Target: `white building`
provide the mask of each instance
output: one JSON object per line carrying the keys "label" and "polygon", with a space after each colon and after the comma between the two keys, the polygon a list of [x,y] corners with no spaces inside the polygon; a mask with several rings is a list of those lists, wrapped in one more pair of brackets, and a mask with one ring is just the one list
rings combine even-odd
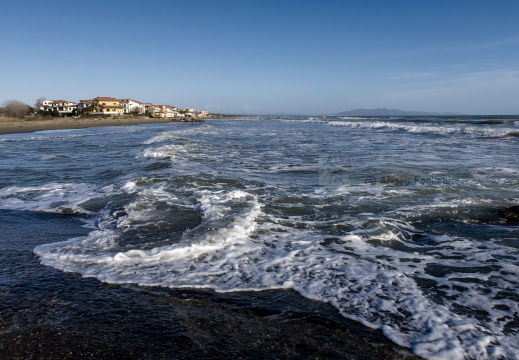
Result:
{"label": "white building", "polygon": [[179,112],[177,107],[172,106],[168,105],[154,105],[152,111],[153,117],[158,118],[179,118],[179,119],[184,117],[184,115]]}
{"label": "white building", "polygon": [[90,99],[88,100],[79,100],[78,104],[77,105],[78,110],[80,113],[87,108],[93,106],[93,101],[95,100]]}
{"label": "white building", "polygon": [[55,114],[64,115],[70,115],[74,114],[77,110],[77,104],[73,102],[66,100],[44,100],[40,106],[40,110],[51,113]]}
{"label": "white building", "polygon": [[133,99],[120,99],[119,101],[123,108],[123,113],[126,114],[134,113],[139,114],[143,114],[145,111],[145,104]]}

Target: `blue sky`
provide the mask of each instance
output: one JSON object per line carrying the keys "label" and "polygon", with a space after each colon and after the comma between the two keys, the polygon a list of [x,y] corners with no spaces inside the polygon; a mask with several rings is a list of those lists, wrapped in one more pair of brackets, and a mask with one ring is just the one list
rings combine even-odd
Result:
{"label": "blue sky", "polygon": [[352,109],[385,107],[406,110],[476,114],[519,114],[519,0],[453,0],[366,1],[330,0],[272,0],[108,1],[38,1],[18,0],[1,3],[0,38],[2,46],[0,57],[0,103],[13,98],[33,105],[38,97],[76,101],[103,95],[226,113],[287,113],[328,114]]}

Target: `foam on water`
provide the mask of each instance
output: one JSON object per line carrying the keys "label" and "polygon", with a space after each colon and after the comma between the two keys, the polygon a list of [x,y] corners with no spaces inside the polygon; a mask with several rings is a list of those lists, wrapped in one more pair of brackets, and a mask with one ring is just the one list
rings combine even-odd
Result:
{"label": "foam on water", "polygon": [[356,128],[368,128],[376,130],[400,130],[412,133],[433,134],[443,135],[454,134],[464,134],[476,136],[501,137],[507,136],[515,131],[515,129],[507,127],[498,129],[477,127],[464,125],[457,125],[457,126],[442,124],[434,125],[434,126],[419,124],[410,124],[395,122],[373,121],[374,122],[344,121],[329,121],[327,125],[336,126],[342,126]]}
{"label": "foam on water", "polygon": [[99,189],[93,185],[87,184],[61,183],[49,183],[40,186],[26,187],[13,186],[0,189],[0,197],[3,209],[39,211],[61,213],[65,212],[67,213],[90,214],[90,211],[80,205],[90,199],[97,196],[103,196],[102,194],[112,193],[113,189],[110,185]]}
{"label": "foam on water", "polygon": [[166,131],[159,134],[143,142],[146,146],[147,145],[179,138],[180,136],[192,134],[212,132],[210,131],[214,130],[213,126],[206,124],[197,124],[196,126],[190,127],[187,129],[177,129],[174,131]]}
{"label": "foam on water", "polygon": [[[480,223],[477,216],[487,217],[491,206],[518,203],[517,163],[510,159],[512,140],[478,138],[503,125],[446,124],[370,120],[333,121],[305,118],[299,119],[269,120],[248,123],[225,121],[157,133],[139,139],[134,161],[143,168],[113,179],[111,185],[80,182],[47,182],[39,186],[5,186],[0,189],[1,208],[63,212],[63,208],[90,215],[95,229],[85,237],[39,246],[34,250],[44,264],[111,283],[132,283],[149,286],[210,288],[222,292],[273,289],[293,289],[304,296],[334,305],[342,315],[383,331],[388,338],[424,357],[434,359],[493,358],[519,359],[519,300],[517,275],[519,271],[518,226],[505,225],[498,218]],[[478,134],[464,137],[464,142],[436,136],[444,127],[445,134]],[[405,135],[390,143],[388,133],[405,130]],[[367,137],[358,133],[357,128],[375,130]],[[328,175],[339,174],[341,182],[332,183]],[[448,182],[432,181],[448,177]],[[329,147],[334,151],[321,153]]]}
{"label": "foam on water", "polygon": [[374,118],[364,117],[347,116],[343,116],[345,117],[339,117],[339,119],[348,120],[361,120],[372,119]]}
{"label": "foam on water", "polygon": [[80,129],[64,129],[37,131],[34,136],[30,133],[12,134],[5,134],[0,137],[0,143],[19,142],[39,142],[51,140],[58,141],[70,139],[78,139],[90,137],[109,136],[117,134],[124,134],[141,132],[142,128],[137,125],[132,126],[99,127]]}
{"label": "foam on water", "polygon": [[[423,235],[437,244],[433,251],[422,251],[415,243],[413,251],[402,251],[396,246],[382,246],[373,241],[393,242],[408,246],[407,237],[421,232],[410,224],[392,218],[368,217],[363,220],[345,218],[342,223],[352,222],[357,230],[348,235],[331,236],[307,229],[298,229],[296,225],[301,219],[294,218],[288,221],[265,213],[257,197],[242,190],[226,191],[194,191],[203,216],[202,224],[184,232],[180,243],[144,250],[117,251],[118,231],[129,223],[146,218],[153,207],[135,205],[165,200],[174,203],[179,200],[161,188],[149,191],[138,191],[140,197],[125,208],[127,216],[118,220],[115,228],[105,228],[92,232],[85,238],[72,239],[66,242],[39,246],[34,250],[44,264],[68,271],[73,271],[111,283],[135,283],[148,286],[195,287],[211,288],[220,291],[257,290],[279,288],[292,288],[307,297],[332,304],[345,316],[383,330],[386,336],[398,344],[412,348],[416,354],[432,358],[462,359],[469,355],[481,357],[503,355],[509,358],[518,358],[509,336],[503,333],[511,312],[518,313],[517,303],[504,297],[493,301],[482,285],[490,281],[499,282],[492,295],[497,295],[501,291],[511,291],[518,286],[515,276],[519,270],[515,264],[480,266],[492,259],[512,256],[518,261],[518,255],[511,255],[508,249],[491,240],[481,249],[479,243],[469,239],[446,236]],[[426,295],[418,283],[428,281],[445,290],[441,301],[435,301],[434,296]],[[462,309],[485,312],[481,319],[466,315]],[[452,269],[447,275],[431,274],[431,269],[441,268]],[[466,254],[463,265],[453,256],[459,252]],[[476,279],[472,272],[474,268],[481,268]],[[464,287],[464,292],[457,291],[456,287]],[[126,185],[135,192],[134,184]],[[497,279],[495,274],[506,273]]]}
{"label": "foam on water", "polygon": [[[106,219],[101,223],[115,225],[113,226],[100,226],[101,230],[94,231],[84,238],[72,239],[66,242],[44,245],[36,248],[35,252],[41,257],[42,263],[65,270],[78,272],[86,276],[95,276],[101,280],[115,283],[134,282],[145,285],[188,286],[200,286],[196,283],[191,283],[197,278],[196,282],[205,284],[204,276],[199,277],[195,271],[188,271],[185,278],[174,280],[177,274],[195,266],[198,260],[207,255],[227,247],[233,247],[245,241],[255,228],[254,220],[259,212],[259,206],[253,197],[242,191],[236,191],[229,193],[210,193],[203,191],[199,194],[201,207],[204,213],[204,218],[201,225],[185,232],[178,245],[168,245],[148,250],[131,250],[123,252],[116,251],[119,247],[117,241],[118,235],[126,229],[128,224],[138,222],[149,219],[148,211],[154,211],[154,207],[150,205],[164,199],[165,192],[156,191],[140,194],[138,198],[124,209],[127,215],[118,220]],[[174,196],[166,196],[166,201],[177,202]],[[239,208],[231,218],[229,214],[233,208]],[[221,272],[221,270],[207,270],[210,272]],[[218,264],[210,264],[216,269]]]}
{"label": "foam on water", "polygon": [[[50,133],[47,135],[31,136],[27,136],[23,134],[19,134],[5,135],[1,138],[0,137],[0,142],[4,142],[9,143],[9,142],[30,141],[38,141],[57,140],[70,139],[86,137],[91,136],[96,136],[96,134],[77,134],[55,135],[58,131],[52,130],[54,131],[47,131]],[[45,133],[43,130],[40,134]]]}

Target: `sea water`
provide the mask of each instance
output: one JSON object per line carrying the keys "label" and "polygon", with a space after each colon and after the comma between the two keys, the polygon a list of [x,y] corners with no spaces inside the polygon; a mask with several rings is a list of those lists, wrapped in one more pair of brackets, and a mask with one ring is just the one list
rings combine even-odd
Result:
{"label": "sea water", "polygon": [[90,231],[87,235],[34,248],[42,264],[114,284],[130,283],[145,286],[208,288],[221,292],[256,291],[271,289],[293,289],[305,297],[332,304],[343,316],[382,330],[389,339],[427,358],[519,359],[519,227],[500,218],[499,211],[519,203],[519,117],[287,117],[234,118],[190,124],[178,123],[54,131],[0,136],[0,209],[63,213],[79,217]]}

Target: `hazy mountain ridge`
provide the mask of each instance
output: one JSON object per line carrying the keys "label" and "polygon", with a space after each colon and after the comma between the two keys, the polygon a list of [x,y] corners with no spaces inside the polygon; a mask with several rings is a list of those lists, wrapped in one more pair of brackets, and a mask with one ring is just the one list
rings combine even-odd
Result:
{"label": "hazy mountain ridge", "polygon": [[457,113],[435,113],[416,111],[404,111],[397,109],[378,108],[376,109],[358,109],[347,111],[343,111],[338,113],[332,114],[338,116],[414,116],[421,115],[425,116],[442,115],[462,115]]}

